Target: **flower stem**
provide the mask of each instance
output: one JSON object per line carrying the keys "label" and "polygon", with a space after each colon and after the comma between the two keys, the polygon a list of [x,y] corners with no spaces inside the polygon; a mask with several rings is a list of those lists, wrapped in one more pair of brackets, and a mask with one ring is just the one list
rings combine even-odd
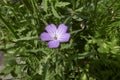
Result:
{"label": "flower stem", "polygon": [[58,66],[58,61],[59,57],[58,53],[59,55],[59,50],[57,48],[55,51],[55,72],[57,75],[58,71],[57,73]]}

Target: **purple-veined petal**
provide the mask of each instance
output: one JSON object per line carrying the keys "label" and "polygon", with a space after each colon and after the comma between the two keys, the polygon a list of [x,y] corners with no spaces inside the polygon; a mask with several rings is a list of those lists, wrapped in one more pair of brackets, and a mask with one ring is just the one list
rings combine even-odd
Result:
{"label": "purple-veined petal", "polygon": [[70,34],[69,33],[65,33],[61,35],[58,40],[61,42],[68,42],[70,38]]}
{"label": "purple-veined petal", "polygon": [[60,44],[61,43],[57,40],[52,40],[54,41],[49,41],[48,43],[48,47],[51,48],[58,48]]}
{"label": "purple-veined petal", "polygon": [[50,37],[49,33],[44,32],[40,35],[40,39],[43,41],[48,41],[53,40],[51,36]]}
{"label": "purple-veined petal", "polygon": [[68,27],[66,25],[62,24],[61,23],[58,27],[57,32],[58,34],[62,34],[67,32]]}
{"label": "purple-veined petal", "polygon": [[56,31],[57,29],[55,24],[51,24],[47,26],[46,26],[45,30],[49,33],[51,37],[54,37],[56,33]]}

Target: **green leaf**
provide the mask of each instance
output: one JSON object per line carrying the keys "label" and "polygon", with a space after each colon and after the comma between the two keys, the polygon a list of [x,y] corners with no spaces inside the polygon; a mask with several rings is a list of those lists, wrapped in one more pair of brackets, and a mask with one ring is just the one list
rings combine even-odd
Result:
{"label": "green leaf", "polygon": [[82,73],[82,75],[81,80],[88,80],[87,77],[88,76],[84,73]]}
{"label": "green leaf", "polygon": [[12,26],[0,13],[0,19],[8,30],[11,34],[11,36],[16,37],[18,35],[16,35]]}
{"label": "green leaf", "polygon": [[23,37],[25,38],[15,39],[14,38],[13,42],[25,41],[34,40],[38,40],[38,37]]}
{"label": "green leaf", "polygon": [[21,71],[20,66],[17,66],[16,64],[14,72],[17,76]]}
{"label": "green leaf", "polygon": [[52,7],[52,12],[55,17],[60,19],[60,16],[59,15],[55,9],[52,3],[51,9]]}
{"label": "green leaf", "polygon": [[9,66],[5,67],[5,69],[3,71],[5,75],[9,74],[14,68],[14,66]]}
{"label": "green leaf", "polygon": [[43,3],[43,9],[46,13],[47,12],[48,6],[48,0],[43,0],[42,5]]}
{"label": "green leaf", "polygon": [[27,9],[32,13],[33,13],[33,7],[30,3],[30,0],[22,0]]}
{"label": "green leaf", "polygon": [[70,4],[69,2],[57,2],[55,5],[55,7],[64,7]]}

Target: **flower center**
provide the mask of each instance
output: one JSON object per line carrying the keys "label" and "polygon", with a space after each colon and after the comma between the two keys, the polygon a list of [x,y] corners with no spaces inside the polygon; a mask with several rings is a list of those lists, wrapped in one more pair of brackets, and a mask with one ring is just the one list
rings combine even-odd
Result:
{"label": "flower center", "polygon": [[54,39],[57,40],[57,37],[55,35]]}

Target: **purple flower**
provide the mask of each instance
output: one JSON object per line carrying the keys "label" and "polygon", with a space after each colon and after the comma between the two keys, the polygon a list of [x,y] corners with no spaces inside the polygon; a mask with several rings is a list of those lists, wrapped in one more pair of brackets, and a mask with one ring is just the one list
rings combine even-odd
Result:
{"label": "purple flower", "polygon": [[68,28],[67,27],[66,25],[62,24],[59,25],[57,29],[55,24],[51,24],[47,26],[46,26],[45,30],[48,32],[43,32],[40,36],[41,40],[44,41],[50,41],[48,43],[48,47],[51,48],[55,48],[59,47],[60,43],[63,42],[68,42],[70,37],[70,34],[68,33],[66,33]]}

